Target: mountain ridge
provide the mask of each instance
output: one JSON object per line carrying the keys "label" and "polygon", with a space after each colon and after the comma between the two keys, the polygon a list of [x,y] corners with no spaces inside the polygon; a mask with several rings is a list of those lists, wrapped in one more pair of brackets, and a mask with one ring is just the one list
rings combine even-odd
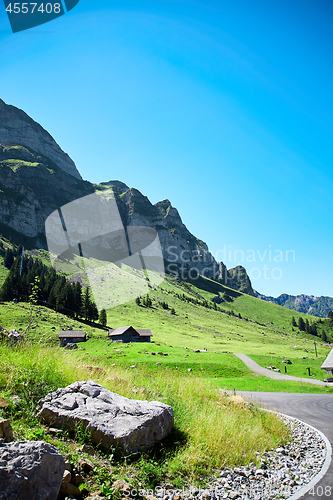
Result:
{"label": "mountain ridge", "polygon": [[24,146],[32,150],[37,153],[47,157],[55,163],[65,172],[79,179],[83,179],[77,169],[75,164],[68,154],[64,152],[49,133],[45,129],[22,110],[12,105],[7,105],[0,97],[0,142],[5,146]]}
{"label": "mountain ridge", "polygon": [[11,232],[16,236],[21,235],[25,245],[34,245],[46,249],[45,228],[45,221],[51,213],[70,202],[96,192],[112,187],[124,226],[148,226],[156,229],[159,236],[167,271],[172,272],[183,279],[191,278],[198,274],[217,281],[231,288],[253,296],[254,290],[245,268],[239,266],[229,271],[223,262],[217,262],[210,252],[207,244],[189,232],[178,211],[167,198],[153,205],[148,198],[139,191],[117,180],[95,184],[83,180],[74,163],[46,130],[23,111],[0,100],[0,228],[5,234]]}
{"label": "mountain ridge", "polygon": [[297,295],[282,294],[276,298],[271,296],[266,296],[259,293],[255,291],[255,297],[259,298],[266,301],[274,303],[295,311],[319,317],[326,318],[329,311],[333,310],[333,298],[328,296],[316,296],[303,294]]}

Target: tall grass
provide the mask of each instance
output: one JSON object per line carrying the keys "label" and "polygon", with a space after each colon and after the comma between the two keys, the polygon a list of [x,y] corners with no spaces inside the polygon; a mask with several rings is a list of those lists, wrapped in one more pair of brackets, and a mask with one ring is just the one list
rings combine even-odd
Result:
{"label": "tall grass", "polygon": [[[162,401],[173,406],[175,415],[175,428],[171,435],[160,445],[143,455],[138,463],[136,473],[138,477],[145,476],[150,486],[165,477],[177,481],[194,479],[207,474],[218,468],[256,461],[257,453],[276,446],[288,440],[288,432],[280,420],[273,414],[264,412],[255,406],[246,404],[242,400],[234,401],[214,388],[204,379],[194,376],[182,376],[172,369],[155,370],[143,365],[136,369],[128,369],[104,365],[99,361],[98,366],[94,366],[94,361],[80,352],[66,351],[55,348],[28,345],[12,348],[0,344],[0,396],[10,403],[8,407],[2,410],[3,414],[10,417],[15,425],[26,424],[37,425],[34,413],[38,400],[49,392],[65,386],[75,381],[92,379],[114,392],[130,398]],[[151,473],[152,459],[154,464],[154,474]]]}

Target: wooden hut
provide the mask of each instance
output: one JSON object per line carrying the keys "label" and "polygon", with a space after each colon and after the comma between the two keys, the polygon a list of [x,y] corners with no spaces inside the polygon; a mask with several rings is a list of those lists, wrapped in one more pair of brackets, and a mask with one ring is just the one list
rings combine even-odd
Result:
{"label": "wooden hut", "polygon": [[333,375],[333,348],[331,351],[324,362],[321,367],[321,369],[325,369],[328,375]]}
{"label": "wooden hut", "polygon": [[125,327],[121,327],[114,330],[109,330],[109,337],[111,341],[115,341],[124,343],[133,342],[150,342],[151,340],[152,334],[151,330],[145,329],[135,329],[131,326],[127,326]]}
{"label": "wooden hut", "polygon": [[59,331],[59,339],[60,347],[63,347],[69,343],[73,343],[86,342],[87,338],[85,332],[83,331],[67,330],[69,331]]}

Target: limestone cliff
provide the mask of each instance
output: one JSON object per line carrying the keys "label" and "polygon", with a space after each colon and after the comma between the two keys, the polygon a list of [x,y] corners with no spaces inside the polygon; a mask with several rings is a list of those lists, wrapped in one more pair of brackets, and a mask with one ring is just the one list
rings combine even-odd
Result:
{"label": "limestone cliff", "polygon": [[61,149],[47,132],[22,111],[12,106],[8,106],[0,99],[0,232],[5,236],[11,235],[25,245],[46,247],[45,232],[45,221],[52,212],[72,201],[93,193],[98,190],[113,189],[119,210],[124,226],[146,226],[154,228],[158,233],[167,270],[183,279],[195,279],[198,274],[219,281],[231,288],[253,295],[254,291],[244,268],[227,271],[223,263],[217,263],[206,244],[188,231],[177,210],[167,199],[153,205],[148,198],[138,191],[119,181],[110,181],[95,185],[82,180],[73,162]]}
{"label": "limestone cliff", "polygon": [[33,151],[47,157],[51,160],[63,171],[81,180],[81,177],[73,161],[60,147],[49,133],[40,125],[31,118],[22,110],[10,105],[7,105],[4,101],[0,99],[0,144],[9,145],[19,145],[24,146]]}
{"label": "limestone cliff", "polygon": [[89,183],[76,178],[60,169],[53,161],[22,146],[5,146],[0,144],[0,216],[1,232],[6,235],[6,227],[19,233],[24,237],[35,239],[37,245],[42,245],[45,232],[45,221],[49,214],[61,206],[75,199],[94,192],[94,187]]}

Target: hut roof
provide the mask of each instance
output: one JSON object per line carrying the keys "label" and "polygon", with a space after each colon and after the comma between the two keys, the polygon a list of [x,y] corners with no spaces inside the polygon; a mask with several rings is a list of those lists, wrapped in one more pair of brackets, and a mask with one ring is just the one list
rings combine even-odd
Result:
{"label": "hut roof", "polygon": [[139,336],[143,337],[152,336],[151,330],[145,329],[136,329],[131,326],[127,326],[125,327],[120,327],[114,330],[109,330],[109,335],[112,336],[119,336],[121,335],[130,329],[134,330]]}
{"label": "hut roof", "polygon": [[333,348],[331,351],[324,362],[321,367],[321,369],[333,369]]}
{"label": "hut roof", "polygon": [[153,335],[150,329],[138,329],[137,332],[138,332],[140,336],[151,336]]}
{"label": "hut roof", "polygon": [[59,338],[84,338],[86,335],[84,331],[78,330],[69,330],[67,331],[59,331]]}

